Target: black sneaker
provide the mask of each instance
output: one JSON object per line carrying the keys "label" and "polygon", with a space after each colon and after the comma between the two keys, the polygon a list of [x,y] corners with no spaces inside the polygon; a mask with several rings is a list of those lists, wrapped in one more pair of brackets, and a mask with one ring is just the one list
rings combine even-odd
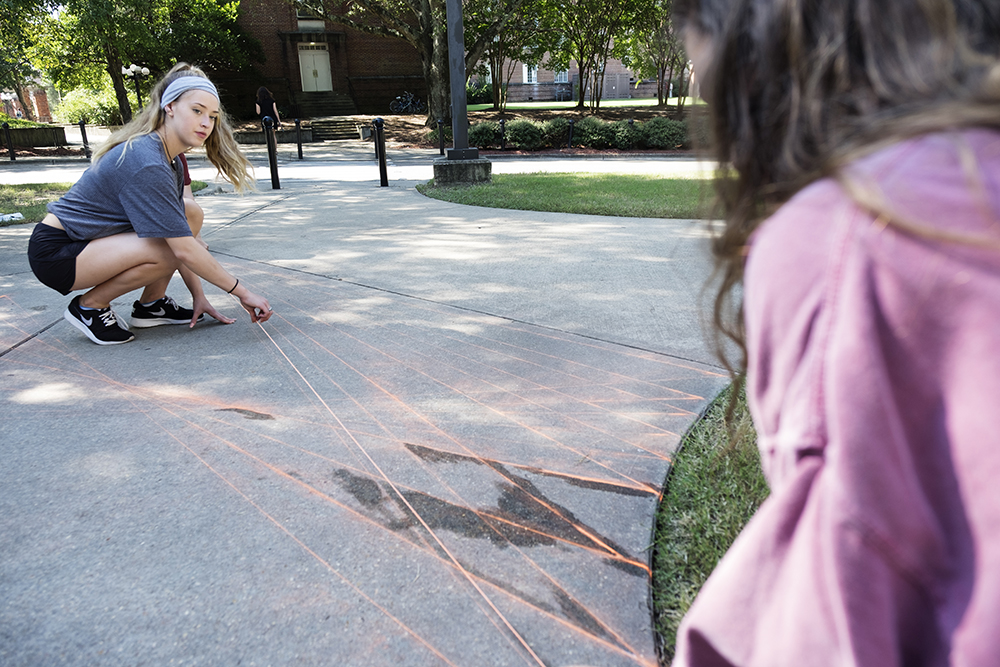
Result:
{"label": "black sneaker", "polygon": [[80,294],[70,302],[64,313],[64,318],[80,330],[97,345],[110,345],[126,343],[133,340],[134,336],[123,323],[119,321],[114,311],[110,308],[87,310],[81,310],[79,306]]}
{"label": "black sneaker", "polygon": [[[178,325],[189,324],[194,314],[194,310],[181,307],[169,296],[164,296],[146,307],[138,301],[134,301],[131,317],[131,326],[138,328],[145,328],[173,324]],[[198,323],[204,319],[204,312],[198,317]]]}

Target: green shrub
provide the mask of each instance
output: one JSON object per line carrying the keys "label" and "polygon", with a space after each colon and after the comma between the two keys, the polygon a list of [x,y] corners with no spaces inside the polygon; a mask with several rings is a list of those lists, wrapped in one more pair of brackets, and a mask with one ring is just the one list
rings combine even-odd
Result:
{"label": "green shrub", "polygon": [[113,90],[97,91],[78,89],[70,92],[63,96],[62,101],[53,110],[53,115],[63,123],[77,123],[83,118],[86,123],[98,125],[122,125],[122,119]]}
{"label": "green shrub", "polygon": [[0,124],[7,123],[10,128],[20,128],[43,127],[50,127],[48,124],[35,122],[24,119],[20,119],[11,117],[0,111]]}
{"label": "green shrub", "polygon": [[499,144],[499,134],[498,123],[491,121],[484,121],[471,126],[469,130],[468,138],[470,146],[477,147],[483,149],[491,147]]}
{"label": "green shrub", "polygon": [[[446,143],[453,143],[453,132],[450,124],[446,124],[442,126]],[[439,134],[436,128],[430,132],[428,136],[429,141],[434,144],[439,144]]]}
{"label": "green shrub", "polygon": [[491,104],[493,101],[493,83],[481,81],[477,82],[470,81],[467,85],[467,104]]}
{"label": "green shrub", "polygon": [[540,124],[530,120],[524,119],[518,119],[506,124],[506,129],[507,143],[519,149],[528,150],[535,150],[541,147],[543,143],[543,130]]}
{"label": "green shrub", "polygon": [[566,146],[568,140],[569,126],[569,120],[557,117],[547,121],[542,125],[543,137],[543,146],[558,148]]}
{"label": "green shrub", "polygon": [[574,145],[601,149],[611,147],[614,141],[614,129],[612,125],[594,117],[585,117],[576,122],[574,132]]}
{"label": "green shrub", "polygon": [[641,130],[641,124],[631,124],[627,121],[618,121],[612,125],[613,135],[612,146],[617,149],[624,150],[629,150],[635,148],[643,143],[644,136]]}
{"label": "green shrub", "polygon": [[674,149],[685,148],[689,146],[687,126],[684,122],[660,117],[651,119],[643,123],[642,130],[645,139],[645,143],[649,148],[658,149]]}

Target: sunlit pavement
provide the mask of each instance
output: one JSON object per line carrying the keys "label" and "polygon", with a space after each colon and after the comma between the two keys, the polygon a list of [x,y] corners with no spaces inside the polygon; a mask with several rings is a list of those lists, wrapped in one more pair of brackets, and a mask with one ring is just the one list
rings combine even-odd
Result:
{"label": "sunlit pavement", "polygon": [[[435,156],[409,154],[393,160],[387,189],[358,141],[358,158],[281,163],[282,190],[270,190],[266,165],[258,169],[261,191],[244,197],[223,193],[198,198],[208,214],[204,236],[220,262],[273,304],[275,316],[260,327],[243,315],[236,324],[145,329],[128,346],[95,347],[60,317],[67,299],[36,283],[24,257],[30,226],[0,228],[0,664],[13,665],[245,664],[250,665],[654,665],[655,659],[648,599],[649,542],[658,495],[678,440],[726,381],[702,337],[699,306],[708,267],[703,228],[696,222],[565,215],[464,207],[426,199],[413,190]],[[695,161],[554,161],[666,172],[698,165]],[[240,311],[234,299],[208,287],[213,302],[231,315]],[[127,317],[134,294],[114,304]],[[512,169],[525,162],[496,161],[493,170]],[[210,169],[194,160],[196,179]],[[179,279],[170,292],[185,302]],[[73,164],[53,167],[67,179]],[[3,169],[0,179],[30,172]]]}

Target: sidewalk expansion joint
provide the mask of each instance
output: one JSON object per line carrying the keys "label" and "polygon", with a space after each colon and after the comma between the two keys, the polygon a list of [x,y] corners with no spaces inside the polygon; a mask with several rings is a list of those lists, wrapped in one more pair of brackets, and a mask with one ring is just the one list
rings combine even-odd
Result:
{"label": "sidewalk expansion joint", "polygon": [[5,350],[0,351],[0,357],[2,357],[35,338],[46,331],[50,329],[63,320],[63,318],[60,318],[32,334],[29,335],[20,341],[11,346]]}

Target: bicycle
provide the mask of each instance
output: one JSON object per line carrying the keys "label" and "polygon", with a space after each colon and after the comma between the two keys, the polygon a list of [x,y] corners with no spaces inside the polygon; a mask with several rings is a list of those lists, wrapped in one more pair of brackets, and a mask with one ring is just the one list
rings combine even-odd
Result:
{"label": "bicycle", "polygon": [[404,91],[401,95],[397,96],[389,105],[390,112],[397,114],[414,114],[426,112],[426,107],[423,101],[418,97],[408,91]]}

